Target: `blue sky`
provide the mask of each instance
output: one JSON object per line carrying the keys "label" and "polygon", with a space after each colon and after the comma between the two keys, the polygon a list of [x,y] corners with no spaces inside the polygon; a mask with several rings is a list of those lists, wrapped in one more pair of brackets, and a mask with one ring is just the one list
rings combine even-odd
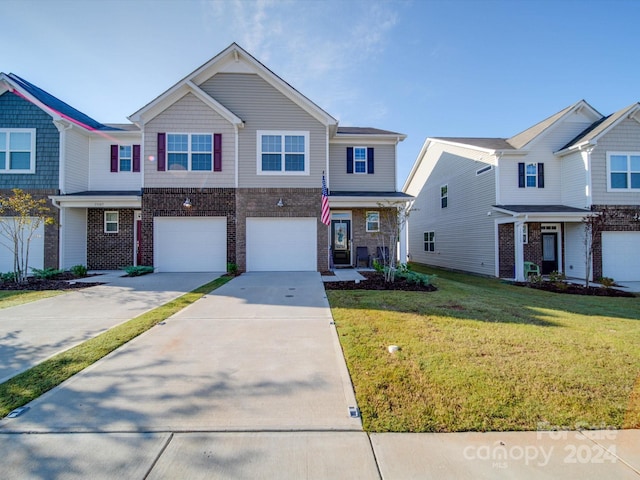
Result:
{"label": "blue sky", "polygon": [[640,52],[640,0],[465,0],[363,1],[267,0],[263,1],[145,0],[2,0],[0,71],[18,74],[100,121],[118,123],[235,41],[338,120],[341,125],[378,127],[408,134],[408,138],[399,145],[398,184],[402,185],[427,136],[476,136],[509,137],[583,98],[605,115],[640,100],[639,64]]}

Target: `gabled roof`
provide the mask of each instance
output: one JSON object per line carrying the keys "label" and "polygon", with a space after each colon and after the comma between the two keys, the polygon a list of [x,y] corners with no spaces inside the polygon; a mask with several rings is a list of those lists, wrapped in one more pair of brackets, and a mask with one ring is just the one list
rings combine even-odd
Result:
{"label": "gabled roof", "polygon": [[229,121],[240,126],[245,125],[242,120],[198,87],[205,81],[231,64],[245,73],[252,73],[256,74],[323,124],[335,127],[338,121],[302,94],[235,43],[231,45],[200,67],[185,77],[173,86],[129,117],[134,123],[144,122],[156,115],[190,91],[208,104],[216,111]]}
{"label": "gabled roof", "polygon": [[113,131],[122,130],[119,128],[105,125],[97,121],[40,88],[12,73],[8,74],[0,73],[0,83],[4,83],[8,90],[32,103],[45,111],[55,119],[65,119],[90,131]]}
{"label": "gabled roof", "polygon": [[433,137],[433,139],[452,143],[457,143],[487,150],[512,150],[515,148],[510,144],[508,143],[506,139],[502,138],[465,137]]}
{"label": "gabled roof", "polygon": [[337,135],[380,135],[401,136],[405,135],[397,132],[368,127],[351,127],[339,126],[337,129]]}
{"label": "gabled roof", "polygon": [[593,144],[597,143],[598,139],[620,122],[626,118],[634,116],[640,112],[640,103],[637,102],[595,122],[577,136],[556,152],[557,153],[578,148],[584,145]]}

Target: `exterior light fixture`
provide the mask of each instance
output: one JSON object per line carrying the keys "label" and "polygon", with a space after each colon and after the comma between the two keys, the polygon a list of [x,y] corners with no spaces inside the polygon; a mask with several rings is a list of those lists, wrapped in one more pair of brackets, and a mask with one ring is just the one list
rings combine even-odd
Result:
{"label": "exterior light fixture", "polygon": [[283,207],[284,205],[282,198],[280,198],[276,205],[278,207]]}
{"label": "exterior light fixture", "polygon": [[191,208],[192,206],[192,204],[189,198],[187,197],[183,203],[183,207],[187,208]]}

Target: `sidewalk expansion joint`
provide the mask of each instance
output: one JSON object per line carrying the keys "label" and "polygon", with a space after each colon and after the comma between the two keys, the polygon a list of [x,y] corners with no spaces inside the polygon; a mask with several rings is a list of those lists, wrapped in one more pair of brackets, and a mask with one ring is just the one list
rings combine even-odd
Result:
{"label": "sidewalk expansion joint", "polygon": [[171,433],[160,450],[151,464],[149,468],[145,473],[143,477],[146,480],[151,473],[155,467],[157,463],[171,442],[173,438],[174,434],[172,433]]}

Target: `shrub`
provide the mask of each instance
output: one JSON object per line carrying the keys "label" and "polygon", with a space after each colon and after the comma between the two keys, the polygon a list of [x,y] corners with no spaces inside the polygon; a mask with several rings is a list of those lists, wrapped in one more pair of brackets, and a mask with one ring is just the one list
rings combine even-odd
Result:
{"label": "shrub", "polygon": [[435,275],[429,275],[411,271],[407,270],[403,271],[397,270],[395,274],[396,278],[404,278],[408,283],[426,286],[430,286]]}
{"label": "shrub", "polygon": [[230,262],[228,262],[227,265],[227,271],[229,274],[236,275],[238,272],[238,268],[237,264]]}
{"label": "shrub", "polygon": [[613,278],[607,277],[602,277],[599,279],[599,283],[605,288],[610,288],[616,285],[616,284]]}
{"label": "shrub", "polygon": [[87,275],[88,271],[87,267],[79,264],[80,265],[75,265],[70,268],[70,271],[74,276],[79,277],[84,277]]}
{"label": "shrub", "polygon": [[544,280],[542,276],[543,275],[538,275],[534,274],[528,276],[527,281],[533,284],[542,284]]}
{"label": "shrub", "polygon": [[52,279],[61,274],[65,271],[50,267],[49,268],[41,269],[31,268],[34,277],[38,279],[46,279],[44,280]]}
{"label": "shrub", "polygon": [[151,266],[146,266],[138,265],[134,266],[130,266],[124,267],[124,271],[126,272],[128,276],[139,276],[147,274],[153,273],[155,267]]}
{"label": "shrub", "polygon": [[16,273],[14,272],[8,272],[0,274],[0,281],[4,283],[7,282],[16,282],[17,280]]}
{"label": "shrub", "polygon": [[381,263],[376,259],[374,259],[373,262],[373,267],[375,271],[380,273],[384,272],[384,265]]}

